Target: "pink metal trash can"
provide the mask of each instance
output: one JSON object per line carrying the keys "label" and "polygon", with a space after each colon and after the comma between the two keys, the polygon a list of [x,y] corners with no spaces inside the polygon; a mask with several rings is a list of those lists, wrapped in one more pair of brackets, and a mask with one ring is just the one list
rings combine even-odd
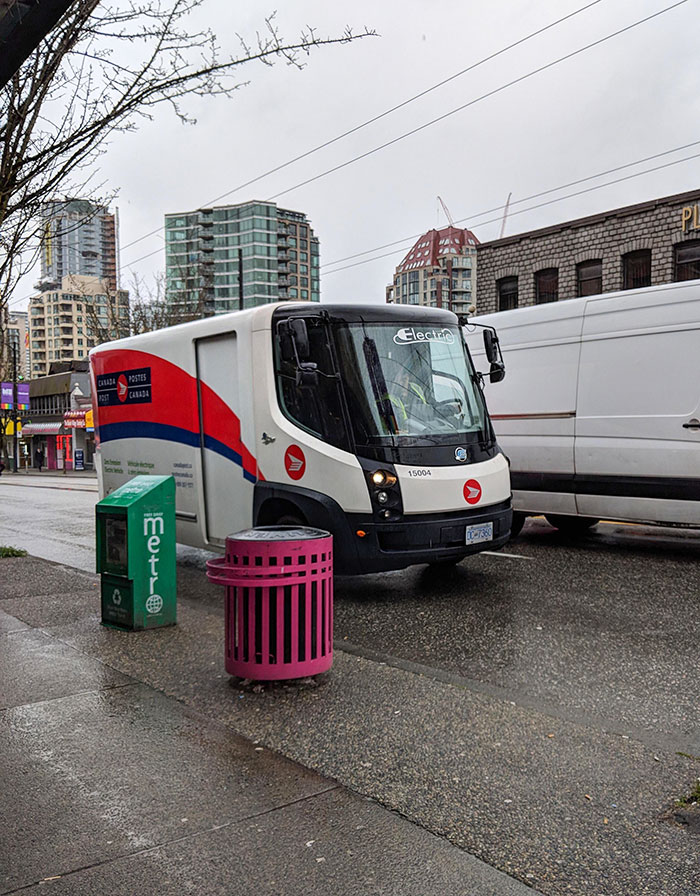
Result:
{"label": "pink metal trash can", "polygon": [[283,680],[312,676],[327,671],[333,663],[333,582],[332,537],[327,531],[305,527],[271,526],[245,530],[226,537],[225,556],[206,562],[209,581],[226,586],[225,617],[225,668],[230,675],[255,680]]}

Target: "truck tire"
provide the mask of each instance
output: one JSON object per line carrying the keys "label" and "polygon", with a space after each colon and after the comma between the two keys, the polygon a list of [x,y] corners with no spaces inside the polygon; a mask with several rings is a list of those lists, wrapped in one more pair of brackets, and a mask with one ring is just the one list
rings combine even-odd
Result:
{"label": "truck tire", "polygon": [[510,539],[513,540],[520,534],[526,519],[526,514],[519,512],[513,512],[510,534]]}
{"label": "truck tire", "polygon": [[545,514],[545,517],[550,524],[564,534],[575,536],[582,535],[598,523],[599,519],[578,516],[574,516],[550,514]]}

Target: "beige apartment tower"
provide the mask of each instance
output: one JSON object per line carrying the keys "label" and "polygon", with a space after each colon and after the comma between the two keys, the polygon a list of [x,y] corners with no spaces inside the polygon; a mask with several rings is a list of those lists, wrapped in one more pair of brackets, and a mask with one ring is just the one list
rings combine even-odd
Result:
{"label": "beige apartment tower", "polygon": [[51,363],[86,358],[90,348],[104,341],[116,339],[129,334],[129,293],[124,290],[111,291],[109,281],[100,278],[77,275],[69,275],[62,278],[60,289],[47,290],[31,298],[29,308],[29,338],[31,357],[31,378],[48,375]]}

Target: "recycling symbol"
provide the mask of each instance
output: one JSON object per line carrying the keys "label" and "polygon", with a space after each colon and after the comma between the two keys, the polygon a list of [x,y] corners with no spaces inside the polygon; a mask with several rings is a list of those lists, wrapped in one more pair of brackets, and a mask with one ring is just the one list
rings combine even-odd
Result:
{"label": "recycling symbol", "polygon": [[115,588],[112,597],[112,601],[114,605],[119,606],[122,601],[122,597],[120,592],[118,588]]}

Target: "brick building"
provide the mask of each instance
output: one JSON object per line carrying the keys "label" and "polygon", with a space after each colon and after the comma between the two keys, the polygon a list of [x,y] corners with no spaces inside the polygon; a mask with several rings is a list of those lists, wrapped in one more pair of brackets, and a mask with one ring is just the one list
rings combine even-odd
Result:
{"label": "brick building", "polygon": [[576,297],[690,279],[700,278],[700,189],[621,208],[480,244],[477,248],[478,272],[476,297],[479,314]]}

